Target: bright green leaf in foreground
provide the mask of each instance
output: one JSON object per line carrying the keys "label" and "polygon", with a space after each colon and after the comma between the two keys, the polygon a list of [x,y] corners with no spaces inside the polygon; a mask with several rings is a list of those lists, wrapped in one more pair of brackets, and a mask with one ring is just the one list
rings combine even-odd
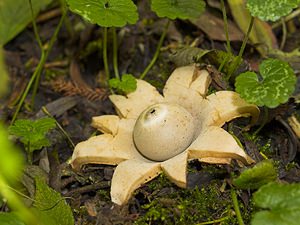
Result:
{"label": "bright green leaf in foreground", "polygon": [[277,225],[299,225],[300,217],[300,184],[287,184],[273,183],[269,183],[258,190],[253,196],[254,202],[256,206],[264,209],[265,210],[255,213],[251,223],[251,225],[264,225],[268,224]]}
{"label": "bright green leaf in foreground", "polygon": [[[28,0],[1,0],[0,3],[0,46],[5,44],[13,38],[20,32],[28,25],[32,19],[31,9]],[[33,7],[35,16],[39,11],[47,6],[52,0],[31,0]]]}
{"label": "bright green leaf in foreground", "polygon": [[170,19],[177,19],[175,18],[183,19],[187,19],[199,17],[201,14],[205,9],[205,2],[202,0],[152,0],[151,3],[151,9],[160,17],[166,17]]}
{"label": "bright green leaf in foreground", "polygon": [[260,162],[252,168],[243,171],[239,177],[233,180],[233,184],[237,187],[241,189],[257,189],[263,185],[264,185],[277,179],[277,172],[271,160],[265,160],[261,162]]}
{"label": "bright green leaf in foreground", "polygon": [[36,192],[35,196],[34,207],[38,210],[38,214],[45,223],[51,225],[74,225],[74,219],[71,208],[61,196],[60,194],[49,187],[45,182],[38,178],[36,180]]}
{"label": "bright green leaf in foreground", "polygon": [[5,65],[3,54],[3,50],[0,45],[0,97],[5,93],[7,88],[8,82],[8,75],[6,70]]}
{"label": "bright green leaf in foreground", "polygon": [[288,15],[294,8],[298,7],[298,6],[300,2],[299,0],[247,0],[247,6],[252,16],[260,18],[261,20],[268,21],[268,20],[275,21],[279,19],[284,16]]}
{"label": "bright green leaf in foreground", "polygon": [[13,213],[8,213],[0,212],[0,224],[3,225],[26,225],[23,222],[18,219],[17,215],[16,215]]}
{"label": "bright green leaf in foreground", "polygon": [[126,23],[133,24],[138,20],[138,16],[137,9],[136,5],[130,0],[67,0],[70,10],[78,14],[91,23],[95,23],[101,26],[106,27],[121,27],[126,25]]}
{"label": "bright green leaf in foreground", "polygon": [[109,85],[112,89],[113,88],[122,93],[127,94],[136,90],[137,86],[137,82],[134,76],[130,74],[123,74],[121,80],[114,78],[109,80]]}
{"label": "bright green leaf in foreground", "polygon": [[287,102],[290,96],[293,92],[295,88],[296,81],[296,77],[293,70],[288,63],[277,59],[267,59],[260,64],[259,69],[261,79],[259,79],[256,73],[252,72],[246,72],[239,75],[236,79],[235,87],[237,92],[241,95],[241,97],[250,103],[253,103],[259,106],[266,106],[270,108],[276,108],[279,104]]}
{"label": "bright green leaf in foreground", "polygon": [[20,119],[16,121],[13,125],[9,127],[9,132],[14,135],[20,138],[20,140],[25,146],[27,151],[32,152],[35,150],[37,150],[50,145],[50,141],[47,139],[46,134],[49,130],[55,128],[56,124],[54,119],[50,118],[42,118],[34,121],[26,119]]}
{"label": "bright green leaf in foreground", "polygon": [[4,127],[0,123],[0,179],[2,178],[6,180],[6,182],[10,183],[17,180],[22,171],[23,163],[23,159],[20,153],[16,150],[12,144],[8,139],[8,135]]}

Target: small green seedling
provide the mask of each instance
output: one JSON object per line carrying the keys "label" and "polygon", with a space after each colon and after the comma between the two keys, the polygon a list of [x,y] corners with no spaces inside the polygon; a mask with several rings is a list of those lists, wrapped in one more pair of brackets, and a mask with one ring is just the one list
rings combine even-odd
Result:
{"label": "small green seedling", "polygon": [[298,0],[263,0],[265,1],[259,0],[248,0],[247,3],[247,7],[249,10],[252,16],[260,18],[262,20],[266,21],[270,20],[271,21],[275,21],[279,19],[284,16],[288,15],[293,9],[298,7],[300,3],[300,1]]}
{"label": "small green seedling", "polygon": [[263,186],[254,194],[253,199],[256,206],[265,209],[256,213],[255,213],[251,222],[251,225],[264,225],[268,224],[277,225],[298,225],[300,220],[300,184],[287,184],[273,183],[273,182]]}
{"label": "small green seedling", "polygon": [[127,94],[136,90],[137,86],[137,82],[134,76],[130,74],[123,74],[121,80],[116,78],[113,78],[109,80],[109,85],[110,87],[116,89],[118,93],[119,92],[123,94]]}
{"label": "small green seedling", "polygon": [[[33,151],[38,150],[44,147],[50,146],[50,142],[46,135],[51,129],[55,128],[56,124],[54,119],[50,118],[42,118],[34,121],[27,119],[21,119],[17,120],[14,124],[9,127],[9,133],[18,137],[25,147],[25,149],[29,155],[29,156],[31,155]],[[31,156],[29,159],[30,162],[31,158]]]}
{"label": "small green seedling", "polygon": [[205,2],[202,0],[152,0],[151,3],[151,9],[160,17],[166,17],[170,19],[174,19],[178,18],[183,19],[195,18],[200,16],[203,12],[205,8]]}
{"label": "small green seedling", "polygon": [[238,177],[233,180],[233,184],[238,188],[247,190],[248,189],[257,189],[266,184],[273,181],[276,181],[277,177],[277,172],[271,160],[265,160],[261,162],[260,162],[252,168],[246,170],[241,173],[239,177]]}
{"label": "small green seedling", "polygon": [[293,92],[295,88],[296,81],[296,77],[292,68],[286,62],[276,59],[270,59],[272,58],[262,61],[259,67],[260,76],[258,77],[256,73],[252,72],[246,72],[239,75],[236,79],[235,86],[237,91],[241,96],[245,100],[250,103],[253,103],[259,106],[266,106],[269,108],[276,108],[279,104],[287,102],[289,98]]}

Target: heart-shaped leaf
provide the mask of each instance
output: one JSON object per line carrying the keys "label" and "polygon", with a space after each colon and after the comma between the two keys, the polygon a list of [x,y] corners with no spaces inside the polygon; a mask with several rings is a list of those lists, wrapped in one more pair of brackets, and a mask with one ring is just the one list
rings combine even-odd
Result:
{"label": "heart-shaped leaf", "polygon": [[[28,0],[1,0],[0,3],[0,46],[5,44],[14,37],[25,28],[32,19],[31,9]],[[35,15],[42,9],[46,7],[52,0],[31,0],[33,9]]]}
{"label": "heart-shaped leaf", "polygon": [[74,219],[71,208],[66,202],[64,198],[57,192],[52,189],[40,178],[36,178],[36,189],[34,207],[37,211],[38,214],[42,220],[46,222],[46,224],[73,225],[74,223]]}
{"label": "heart-shaped leaf", "polygon": [[201,15],[205,8],[205,2],[202,0],[152,0],[151,3],[151,9],[160,17],[166,17],[171,19],[175,19],[177,18],[182,19],[186,19],[195,18]]}
{"label": "heart-shaped leaf", "polygon": [[276,59],[267,59],[260,64],[259,69],[261,79],[259,79],[256,73],[252,72],[246,72],[239,75],[236,79],[235,86],[237,91],[241,96],[244,99],[250,103],[253,103],[259,106],[266,106],[270,108],[276,108],[280,103],[285,103],[293,92],[295,88],[296,81],[296,77],[292,68],[286,62]]}
{"label": "heart-shaped leaf", "polygon": [[275,21],[288,14],[295,8],[299,5],[300,1],[298,0],[263,0],[265,1],[259,0],[248,0],[247,2],[247,6],[252,16],[260,18],[261,20],[268,21],[268,20]]}
{"label": "heart-shaped leaf", "polygon": [[255,213],[251,223],[251,225],[264,225],[268,224],[277,225],[298,225],[300,218],[300,184],[288,184],[270,183],[263,186],[255,193],[253,197],[255,205],[266,210]]}
{"label": "heart-shaped leaf", "polygon": [[133,24],[138,20],[138,16],[137,9],[136,5],[130,0],[96,0],[98,1],[92,0],[67,0],[70,10],[78,14],[91,23],[95,23],[101,26],[106,27],[121,27],[126,25],[126,23]]}
{"label": "heart-shaped leaf", "polygon": [[243,171],[239,177],[233,180],[233,184],[237,187],[241,189],[257,189],[263,185],[268,183],[277,179],[277,173],[272,161],[266,160],[259,163],[252,168]]}

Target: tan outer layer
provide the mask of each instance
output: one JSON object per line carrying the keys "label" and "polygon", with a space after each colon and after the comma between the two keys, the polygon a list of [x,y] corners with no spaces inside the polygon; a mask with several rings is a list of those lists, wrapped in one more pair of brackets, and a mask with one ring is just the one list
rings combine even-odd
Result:
{"label": "tan outer layer", "polygon": [[220,118],[211,125],[222,127],[220,126],[223,126],[225,122],[231,121],[233,119],[240,117],[246,117],[251,116],[251,124],[254,124],[257,120],[260,112],[257,106],[252,104],[247,103],[246,101],[242,99],[238,93],[231,91],[219,91],[215,93],[208,96],[207,99],[219,114]]}
{"label": "tan outer layer", "polygon": [[118,130],[119,123],[120,119],[118,116],[114,115],[102,115],[104,116],[100,116],[94,117],[92,118],[92,122],[91,126],[92,126],[100,131],[104,133],[111,134],[114,136],[117,134]]}
{"label": "tan outer layer", "polygon": [[134,191],[143,184],[151,180],[160,174],[161,170],[160,163],[152,163],[134,160],[128,160],[119,164],[115,171],[112,179],[111,190],[111,198],[113,202],[119,205],[125,204],[129,199]]}
{"label": "tan outer layer", "polygon": [[137,90],[129,94],[125,97],[120,95],[110,95],[109,97],[112,102],[114,105],[118,114],[121,118],[128,118],[137,119],[141,112],[151,105],[158,103],[163,101],[163,98],[156,89],[156,88],[151,85],[148,83],[142,80],[137,80]]}
{"label": "tan outer layer", "polygon": [[[219,158],[223,159],[220,162],[224,162],[223,158],[227,159],[229,158],[238,160],[246,164],[250,164],[254,162],[244,151],[230,134],[223,129],[218,127],[209,127],[206,131],[200,134],[198,138],[194,141],[188,149],[189,154],[189,158],[199,159],[203,159],[208,158],[212,164],[211,159],[213,158],[217,159]],[[216,163],[219,163],[217,160]]]}

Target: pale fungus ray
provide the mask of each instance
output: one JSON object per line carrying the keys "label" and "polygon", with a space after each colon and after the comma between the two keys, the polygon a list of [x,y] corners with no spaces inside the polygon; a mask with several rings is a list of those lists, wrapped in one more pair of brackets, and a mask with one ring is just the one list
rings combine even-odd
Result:
{"label": "pale fungus ray", "polygon": [[254,105],[246,103],[237,93],[230,91],[222,91],[206,96],[211,79],[208,72],[193,65],[176,69],[169,78],[163,91],[164,96],[160,95],[158,91],[148,83],[141,80],[137,80],[137,90],[125,96],[111,94],[110,99],[114,105],[118,116],[112,115],[106,115],[93,118],[92,125],[103,133],[86,141],[80,143],[75,147],[71,164],[77,170],[84,164],[93,163],[117,165],[112,179],[111,190],[111,200],[117,204],[121,205],[126,203],[138,187],[156,177],[159,173],[164,172],[169,179],[179,187],[186,187],[187,164],[189,159],[197,159],[202,162],[210,163],[227,164],[235,159],[245,164],[249,164],[254,162],[230,134],[220,127],[227,122],[238,117],[252,117],[252,124],[258,119],[259,109]]}

